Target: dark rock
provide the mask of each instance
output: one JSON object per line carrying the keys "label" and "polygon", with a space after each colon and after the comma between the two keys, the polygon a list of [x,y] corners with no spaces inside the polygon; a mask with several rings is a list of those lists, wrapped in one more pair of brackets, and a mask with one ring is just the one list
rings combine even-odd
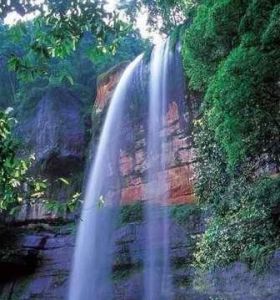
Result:
{"label": "dark rock", "polygon": [[137,274],[132,274],[128,279],[117,283],[114,286],[115,295],[115,299],[136,300],[144,299],[143,298],[144,294],[143,285],[143,274],[141,273],[135,273]]}
{"label": "dark rock", "polygon": [[[257,274],[248,268],[245,264],[239,263],[207,273],[201,273],[191,266],[194,244],[190,241],[192,235],[196,235],[199,219],[194,217],[189,219],[195,222],[185,227],[172,222],[170,226],[171,240],[171,247],[170,257],[172,262],[170,275],[173,279],[174,293],[171,300],[207,300],[211,299],[240,300],[280,300],[280,251],[276,252],[269,263],[267,271],[263,274]],[[65,224],[60,230],[43,230],[37,233],[34,228],[30,228],[17,239],[17,249],[21,249],[22,256],[17,260],[13,259],[17,264],[17,271],[19,266],[23,270],[25,265],[32,266],[32,261],[38,264],[27,272],[11,276],[7,282],[0,284],[0,300],[17,299],[15,295],[20,295],[18,299],[62,300],[67,298],[69,279],[72,257],[74,250],[74,235],[69,232]],[[115,231],[115,240],[113,274],[114,300],[143,300],[143,266],[145,238],[145,223],[128,223]],[[1,274],[7,274],[2,272],[2,265],[0,265]],[[9,267],[15,270],[10,263]]]}
{"label": "dark rock", "polygon": [[29,239],[29,242],[24,241],[20,234],[16,234],[16,230],[11,228],[2,228],[0,236],[1,241],[0,258],[0,282],[8,282],[20,277],[26,276],[34,272],[40,261],[40,257],[39,252],[40,246],[42,247],[44,243],[44,239],[40,238],[33,238]]}
{"label": "dark rock", "polygon": [[[65,299],[67,294],[67,289],[72,256],[74,247],[74,235],[56,234],[49,232],[30,232],[26,231],[17,241],[17,246],[23,254],[25,250],[26,255],[21,257],[21,260],[17,260],[17,265],[12,270],[17,270],[17,273],[13,273],[13,277],[7,277],[6,273],[2,272],[2,266],[0,263],[0,277],[2,275],[8,283],[3,284],[3,280],[0,279],[0,299],[19,299],[23,300],[32,299],[57,299]],[[30,267],[32,262],[31,258],[36,258],[37,266],[24,273],[20,270],[27,271],[22,267],[26,266]],[[7,267],[11,270],[12,264]]]}
{"label": "dark rock", "polygon": [[82,112],[83,104],[77,97],[66,89],[66,88],[51,88],[38,103],[32,116],[26,120],[19,130],[19,134],[26,139],[30,149],[30,153],[35,153],[37,164],[41,168],[40,173],[53,177],[68,176],[72,173],[78,171],[83,166],[85,146],[85,127]]}
{"label": "dark rock", "polygon": [[21,249],[16,251],[12,251],[0,259],[0,282],[8,282],[14,279],[25,276],[29,274],[33,273],[38,265],[38,251],[34,250]]}
{"label": "dark rock", "polygon": [[[47,177],[47,181],[48,188],[43,198],[53,199],[64,202],[70,199],[74,193],[81,191],[83,177],[84,159],[86,148],[86,130],[84,120],[84,109],[85,103],[81,102],[79,98],[67,89],[62,87],[50,88],[36,105],[33,112],[28,114],[26,118],[19,123],[20,125],[16,131],[17,136],[23,140],[24,145],[28,145],[19,154],[24,157],[28,157],[32,154],[35,154],[35,163],[31,171],[32,175],[39,175],[44,178]],[[41,220],[52,221],[59,218],[66,218],[65,214],[52,211],[46,207],[44,201],[32,201],[35,199],[24,199],[28,200],[22,204],[19,211],[13,218],[9,218],[13,222],[37,222]],[[58,178],[66,176],[71,184],[67,185]]]}

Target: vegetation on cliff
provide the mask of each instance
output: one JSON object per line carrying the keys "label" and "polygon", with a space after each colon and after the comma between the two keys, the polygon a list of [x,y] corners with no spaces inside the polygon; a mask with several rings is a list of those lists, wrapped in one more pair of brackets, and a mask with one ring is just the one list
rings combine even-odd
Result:
{"label": "vegetation on cliff", "polygon": [[15,206],[23,202],[24,198],[39,198],[43,196],[46,185],[45,180],[35,179],[27,173],[32,163],[33,158],[32,156],[28,159],[21,159],[17,157],[17,149],[19,145],[16,143],[12,136],[11,131],[15,119],[9,116],[9,111],[1,112],[0,110],[0,158],[1,156],[0,165],[0,213],[6,210],[12,211]]}
{"label": "vegetation on cliff", "polygon": [[260,265],[269,254],[279,247],[279,216],[280,194],[279,177],[270,175],[279,171],[280,150],[279,145],[280,127],[279,82],[280,74],[279,25],[279,1],[233,1],[229,0],[217,1],[207,0],[198,5],[192,24],[184,27],[181,33],[182,50],[185,68],[190,87],[203,95],[199,119],[195,121],[195,140],[198,151],[197,183],[196,190],[199,200],[212,214],[206,231],[198,245],[196,259],[202,268],[210,268],[240,260],[256,266]]}

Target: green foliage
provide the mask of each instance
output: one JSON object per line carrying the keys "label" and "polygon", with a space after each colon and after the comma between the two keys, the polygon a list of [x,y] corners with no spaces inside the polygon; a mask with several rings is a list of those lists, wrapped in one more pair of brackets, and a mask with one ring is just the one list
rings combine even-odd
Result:
{"label": "green foliage", "polygon": [[280,90],[277,84],[277,79],[280,74],[280,68],[275,67],[280,61],[280,51],[279,58],[273,53],[265,53],[256,47],[249,47],[239,46],[230,53],[226,60],[221,66],[213,78],[208,88],[206,99],[209,103],[210,108],[208,117],[211,128],[215,128],[215,136],[223,148],[227,156],[229,165],[234,166],[248,156],[259,155],[262,153],[272,153],[279,156],[277,144],[279,140],[280,108],[277,104],[280,94]]}
{"label": "green foliage", "polygon": [[[47,59],[40,57],[29,51],[29,45],[36,29],[36,25],[29,23],[24,24],[24,35],[19,34],[17,43],[14,43],[14,39],[13,35],[14,27],[0,26],[0,37],[2,42],[0,46],[0,63],[1,67],[0,74],[1,83],[0,90],[0,107],[5,108],[9,106],[15,107],[16,116],[19,122],[31,116],[37,104],[50,88],[59,86],[63,86],[77,95],[82,100],[83,105],[85,120],[89,119],[89,111],[96,92],[96,79],[98,75],[114,65],[124,60],[130,60],[137,55],[147,47],[147,43],[143,41],[137,31],[131,32],[124,37],[119,37],[118,42],[118,46],[114,55],[111,51],[96,56],[96,44],[94,35],[89,32],[85,33],[77,46],[76,50],[66,57],[62,58],[54,57]],[[106,33],[106,43],[111,44],[114,38],[114,34]],[[22,63],[24,60],[27,63],[26,68],[17,67],[17,63]],[[8,64],[13,68],[14,72],[8,71]],[[42,26],[41,31],[46,30]],[[25,59],[28,54],[28,60]]]}
{"label": "green foliage", "polygon": [[122,225],[129,223],[135,222],[139,222],[143,220],[144,210],[144,204],[139,201],[137,202],[132,204],[124,205],[121,206],[119,214],[119,224]]}
{"label": "green foliage", "polygon": [[277,29],[279,25],[279,5],[274,1],[265,2],[256,0],[247,2],[241,1],[225,0],[223,1],[206,1],[199,6],[193,25],[185,32],[183,51],[185,68],[190,80],[190,85],[195,89],[205,92],[207,107],[205,115],[208,120],[210,128],[214,130],[214,134],[218,145],[222,147],[227,157],[227,162],[230,167],[235,166],[247,157],[270,152],[275,156],[275,160],[279,160],[279,151],[276,146],[279,141],[279,116],[280,108],[277,104],[280,93],[279,81],[280,71],[280,53],[277,41]]}
{"label": "green foliage", "polygon": [[170,208],[170,214],[173,219],[180,224],[184,225],[188,223],[190,219],[191,218],[196,215],[196,216],[201,214],[201,210],[199,206],[196,204],[184,204],[180,205],[172,205]]}
{"label": "green foliage", "polygon": [[187,27],[181,37],[184,66],[189,79],[189,84],[192,89],[201,92],[204,96],[199,117],[194,123],[194,135],[198,162],[196,170],[197,177],[196,192],[199,201],[209,212],[211,216],[205,233],[198,244],[196,259],[199,266],[205,269],[226,265],[237,260],[245,262],[258,269],[265,264],[267,258],[279,245],[279,217],[273,213],[280,204],[279,191],[279,178],[273,179],[258,175],[262,169],[262,164],[273,165],[279,168],[280,162],[279,138],[280,134],[280,107],[279,103],[280,91],[279,81],[280,75],[279,27],[280,7],[278,1],[205,0],[198,7],[192,24]]}
{"label": "green foliage", "polygon": [[195,89],[204,91],[209,83],[209,82],[216,71],[219,64],[229,53],[234,46],[238,43],[238,30],[240,21],[246,7],[244,1],[228,0],[216,1],[208,0],[199,5],[193,23],[187,31],[186,31],[183,42],[183,52],[185,67],[187,73],[190,79],[190,85]]}
{"label": "green foliage", "polygon": [[279,178],[273,179],[264,177],[254,178],[255,167],[247,161],[234,170],[227,168],[227,159],[222,147],[217,144],[213,130],[209,128],[207,118],[203,117],[195,123],[195,142],[198,150],[197,181],[195,187],[199,202],[211,215],[206,231],[197,245],[197,250],[195,254],[195,258],[198,266],[204,270],[226,265],[237,261],[241,261],[246,263],[260,271],[265,265],[269,256],[273,251],[280,247],[279,224],[279,216],[274,213],[280,204],[279,192],[280,186],[280,182]]}
{"label": "green foliage", "polygon": [[202,203],[208,203],[212,205],[218,204],[217,207],[218,208],[220,204],[222,195],[227,187],[227,186],[230,181],[230,177],[227,171],[227,167],[224,153],[220,147],[218,147],[214,137],[214,132],[210,129],[206,118],[202,117],[201,119],[195,121],[194,126],[194,142],[198,150],[198,164],[196,169],[197,179],[198,179],[195,184],[195,189],[198,196],[198,200]]}
{"label": "green foliage", "polygon": [[113,282],[120,282],[125,280],[132,276],[133,274],[138,273],[141,271],[142,271],[142,265],[140,264],[127,264],[129,265],[125,265],[115,266],[113,270],[112,277]]}
{"label": "green foliage", "polygon": [[0,212],[7,210],[13,211],[11,209],[22,202],[26,198],[30,197],[35,198],[41,198],[46,187],[46,180],[36,180],[32,177],[28,176],[27,172],[31,166],[34,159],[32,156],[27,160],[18,158],[16,154],[17,146],[11,134],[11,129],[12,123],[16,121],[6,112],[0,111]]}
{"label": "green foliage", "polygon": [[195,255],[197,263],[202,269],[211,269],[219,266],[223,266],[238,261],[245,262],[259,271],[266,265],[268,257],[280,246],[279,221],[280,221],[279,214],[274,214],[279,207],[280,201],[280,194],[274,191],[279,191],[280,187],[280,178],[273,179],[269,178],[260,179],[252,183],[248,183],[242,177],[232,182],[223,196],[223,200],[225,204],[220,210],[216,210],[214,214],[210,219],[207,229],[198,244],[198,250]]}
{"label": "green foliage", "polygon": [[143,13],[143,9],[148,11],[148,23],[154,31],[156,30],[162,33],[169,34],[171,30],[175,29],[179,25],[185,22],[192,17],[196,7],[201,0],[133,0],[131,1],[120,1],[120,8],[125,10],[130,19],[131,22],[134,22],[136,18],[139,13]]}
{"label": "green foliage", "polygon": [[[27,41],[26,53],[19,55],[16,53],[10,58],[10,66],[12,70],[22,73],[25,78],[31,76],[35,77],[46,72],[42,62],[47,64],[47,60],[53,57],[63,58],[69,56],[72,52],[76,50],[78,44],[86,32],[90,32],[94,34],[94,51],[98,53],[114,52],[115,50],[118,38],[130,30],[130,26],[122,21],[119,17],[118,12],[110,12],[104,8],[104,1],[86,1],[78,0],[72,1],[63,0],[59,1],[44,1],[40,6],[39,15],[33,22],[32,35],[28,34],[28,23],[20,22],[10,28],[10,34],[16,44],[23,39]],[[5,3],[0,5],[0,13],[6,10],[13,10],[13,5],[9,6]],[[35,3],[29,2],[29,6],[22,13],[27,14],[28,10],[33,11],[33,6],[38,7]],[[111,35],[110,43],[107,42],[107,34]]]}
{"label": "green foliage", "polygon": [[74,193],[71,198],[67,201],[65,202],[61,202],[56,200],[52,200],[48,199],[44,201],[44,205],[48,211],[53,213],[58,216],[62,216],[62,217],[69,213],[73,213],[81,203],[80,197],[80,193]]}

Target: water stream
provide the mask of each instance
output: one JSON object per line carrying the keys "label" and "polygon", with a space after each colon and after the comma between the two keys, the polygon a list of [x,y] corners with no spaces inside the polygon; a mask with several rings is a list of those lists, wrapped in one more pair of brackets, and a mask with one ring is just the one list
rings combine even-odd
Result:
{"label": "water stream", "polygon": [[[122,132],[126,125],[127,109],[130,105],[135,91],[133,86],[136,77],[140,82],[144,72],[143,54],[128,65],[121,78],[110,102],[100,137],[94,161],[90,171],[85,194],[85,198],[77,238],[70,284],[69,300],[109,300],[114,299],[112,283],[113,243],[113,235],[121,197],[121,186],[119,170],[119,163],[120,151],[124,148],[125,138]],[[149,80],[146,87],[147,103],[145,134],[147,168],[145,196],[145,224],[146,232],[143,263],[144,268],[143,293],[144,300],[167,300],[172,299],[172,287],[170,275],[169,248],[169,220],[167,206],[169,188],[166,176],[166,119],[168,91],[167,92],[169,67],[172,60],[173,54],[170,50],[170,40],[155,47],[151,55],[149,67]],[[138,76],[134,76],[137,72]]]}
{"label": "water stream", "polygon": [[[118,190],[119,184],[118,163],[121,139],[121,130],[124,120],[124,112],[127,104],[125,100],[127,100],[126,93],[132,79],[133,73],[142,59],[140,55],[127,67],[123,74],[111,100],[99,141],[96,156],[90,171],[85,194],[85,199],[78,231],[70,284],[69,300],[105,300],[112,299],[112,294],[111,273],[113,241],[112,236],[115,225],[115,221],[120,198],[115,191]],[[111,198],[107,198],[111,191]]]}
{"label": "water stream", "polygon": [[169,276],[169,221],[167,208],[168,190],[168,186],[165,173],[166,165],[166,152],[165,148],[166,142],[166,127],[165,120],[167,104],[167,71],[170,52],[168,41],[155,47],[152,53],[150,65],[149,94],[148,132],[147,145],[147,154],[149,166],[148,171],[148,184],[145,197],[149,200],[145,207],[145,218],[147,230],[147,243],[144,268],[145,270],[145,278],[144,282],[145,288],[145,299],[170,299],[171,288],[171,284]]}

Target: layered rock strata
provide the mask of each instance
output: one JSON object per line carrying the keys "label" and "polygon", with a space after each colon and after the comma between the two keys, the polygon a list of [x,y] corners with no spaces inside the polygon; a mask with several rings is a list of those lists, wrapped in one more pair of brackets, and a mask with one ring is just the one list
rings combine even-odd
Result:
{"label": "layered rock strata", "polygon": [[[161,191],[168,194],[168,204],[175,204],[192,203],[194,200],[193,183],[194,179],[194,173],[193,168],[195,159],[195,155],[192,140],[191,129],[190,131],[192,121],[191,114],[186,115],[186,101],[185,96],[176,92],[171,90],[172,96],[168,98],[167,112],[165,116],[165,131],[167,135],[165,142],[165,146],[166,168],[163,174],[157,174],[158,177],[165,176],[167,183],[167,191]],[[138,114],[137,118],[127,118],[127,122],[123,129],[123,137],[124,145],[120,152],[119,165],[119,175],[121,178],[121,204],[127,204],[147,200],[145,193],[147,185],[152,184],[157,184],[157,178],[152,182],[147,182],[146,176],[148,165],[146,154],[145,125],[145,113],[138,108]],[[97,92],[97,96],[94,107],[94,115],[103,114],[110,102],[112,96],[112,92],[117,84],[124,69],[125,64],[118,68],[106,73],[98,83]],[[140,105],[145,106],[144,98]],[[139,87],[135,86],[135,94]],[[148,97],[143,93],[142,98]],[[141,84],[136,81],[136,85]]]}

